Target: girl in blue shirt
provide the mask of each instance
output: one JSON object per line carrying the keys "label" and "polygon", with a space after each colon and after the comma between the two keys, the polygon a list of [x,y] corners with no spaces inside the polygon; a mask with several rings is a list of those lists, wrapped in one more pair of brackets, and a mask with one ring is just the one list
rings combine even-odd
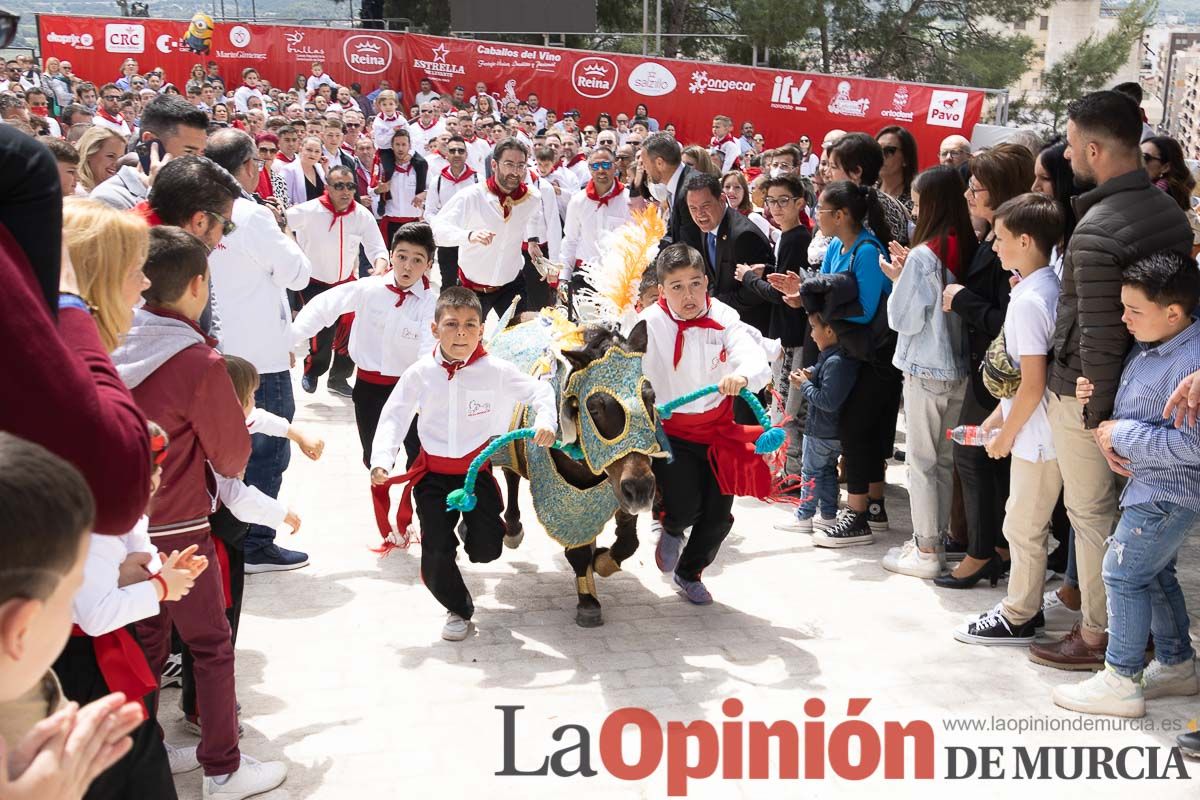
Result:
{"label": "girl in blue shirt", "polygon": [[[855,385],[842,408],[839,421],[839,435],[843,452],[848,495],[847,506],[834,526],[813,535],[814,546],[839,547],[871,544],[874,531],[888,530],[888,522],[883,497],[886,460],[893,455],[896,423],[901,395],[901,373],[892,365],[895,337],[882,337],[871,359],[862,363]],[[886,301],[892,285],[880,268],[881,259],[887,260],[887,243],[891,236],[876,189],[840,180],[828,185],[820,196],[816,213],[819,230],[832,240],[821,267],[821,273],[852,273],[857,280],[862,314],[842,321],[869,326],[878,314],[886,313]]]}

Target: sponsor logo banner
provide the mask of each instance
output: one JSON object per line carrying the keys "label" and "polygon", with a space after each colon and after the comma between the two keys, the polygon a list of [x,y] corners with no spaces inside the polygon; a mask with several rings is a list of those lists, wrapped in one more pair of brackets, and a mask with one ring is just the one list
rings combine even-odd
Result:
{"label": "sponsor logo banner", "polygon": [[628,80],[629,88],[640,95],[650,97],[658,97],[668,95],[676,88],[677,84],[675,77],[669,69],[663,65],[651,62],[645,62],[640,64],[631,71]]}
{"label": "sponsor logo banner", "polygon": [[965,121],[969,96],[967,92],[943,90],[939,89],[932,92],[926,123],[930,125],[952,128],[962,128]]}
{"label": "sponsor logo banner", "polygon": [[593,56],[580,59],[575,64],[572,71],[572,83],[576,92],[583,97],[594,99],[599,99],[611,95],[616,88],[619,71],[617,64],[608,59]]}
{"label": "sponsor logo banner", "polygon": [[139,54],[145,52],[145,29],[143,25],[118,23],[120,24],[106,24],[105,29],[105,47],[108,52],[115,53],[122,53]]}

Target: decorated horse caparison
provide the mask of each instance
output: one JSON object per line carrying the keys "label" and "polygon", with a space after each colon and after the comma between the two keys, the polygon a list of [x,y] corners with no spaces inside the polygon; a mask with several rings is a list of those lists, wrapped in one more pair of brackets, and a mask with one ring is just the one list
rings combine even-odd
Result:
{"label": "decorated horse caparison", "polygon": [[[578,599],[576,621],[582,627],[597,627],[604,623],[594,575],[611,576],[637,548],[636,515],[650,510],[656,486],[649,459],[666,456],[654,407],[654,392],[643,375],[641,361],[646,345],[645,324],[635,325],[628,338],[602,325],[577,328],[556,312],[544,312],[536,318],[501,331],[489,342],[489,351],[554,384],[559,407],[562,448],[529,447],[527,439],[513,439],[493,455],[491,464],[504,468],[508,487],[505,515],[509,542],[519,543],[523,528],[516,499],[521,478],[529,480],[535,515],[550,536],[564,546],[566,556],[575,573]],[[617,535],[612,547],[596,547],[596,540],[615,514]],[[511,427],[516,431],[531,424],[531,410],[520,408]]]}

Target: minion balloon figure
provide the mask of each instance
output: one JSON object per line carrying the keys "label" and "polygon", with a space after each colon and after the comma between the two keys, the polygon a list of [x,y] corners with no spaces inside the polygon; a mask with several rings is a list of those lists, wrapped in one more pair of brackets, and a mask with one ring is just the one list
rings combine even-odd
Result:
{"label": "minion balloon figure", "polygon": [[214,25],[212,17],[203,12],[196,12],[191,19],[183,41],[184,46],[192,52],[200,54],[210,54]]}

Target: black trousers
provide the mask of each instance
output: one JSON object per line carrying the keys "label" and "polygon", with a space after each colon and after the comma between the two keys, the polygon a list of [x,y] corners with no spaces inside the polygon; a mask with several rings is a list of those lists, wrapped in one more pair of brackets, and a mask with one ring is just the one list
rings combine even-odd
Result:
{"label": "black trousers", "polygon": [[[331,379],[348,379],[355,368],[347,350],[349,327],[348,321],[344,316],[336,325],[320,330],[310,341],[310,351],[304,362],[304,376],[316,379],[328,371]],[[331,287],[331,285],[311,280],[309,285],[298,292],[301,306]]]}
{"label": "black trousers", "polygon": [[476,292],[482,307],[482,315],[485,322],[489,312],[494,309],[498,316],[504,314],[514,297],[522,296],[517,305],[516,313],[519,314],[531,308],[528,301],[525,276],[519,273],[515,279],[496,291],[487,293]]}
{"label": "black trousers", "polygon": [[[177,797],[161,732],[155,717],[157,691],[144,697],[149,714],[148,718],[134,730],[131,736],[133,743],[132,749],[124,757],[94,780],[85,794],[85,800],[126,800],[133,798],[152,800],[173,800]],[[67,698],[84,705],[110,694],[110,690],[101,673],[95,657],[92,639],[87,637],[71,637],[53,666]]]}
{"label": "black trousers", "polygon": [[667,535],[682,536],[688,526],[692,528],[679,559],[675,572],[680,578],[692,581],[699,580],[704,569],[714,561],[722,543],[732,528],[732,514],[733,496],[722,494],[708,459],[708,446],[668,437],[674,457],[671,464],[665,459],[652,459],[652,466],[662,499],[663,513],[662,525]]}
{"label": "black trousers", "polygon": [[437,247],[437,256],[441,278],[441,286],[443,290],[458,285],[459,247]]}
{"label": "black trousers", "polygon": [[[555,298],[549,284],[543,279],[527,253],[524,253],[524,264],[521,275],[525,283],[525,297],[526,305],[524,310],[536,311],[553,304]],[[543,243],[541,247],[543,254],[548,256],[547,247]]]}
{"label": "black trousers", "polygon": [[[464,476],[429,473],[413,487],[414,506],[420,522],[422,542],[421,575],[423,582],[440,604],[465,619],[470,619],[474,612],[473,602],[456,562],[458,539],[455,528],[460,518],[460,512],[447,509],[446,500],[449,493],[463,486]],[[473,510],[461,514],[464,524],[463,546],[471,563],[487,563],[495,560],[501,555],[506,528],[501,516],[504,506],[497,484],[490,474],[481,473],[475,487],[477,503]]]}
{"label": "black trousers", "polygon": [[[360,372],[360,377],[355,383],[352,393],[356,422],[363,453],[363,464],[369,468],[371,451],[380,416],[383,408],[390,396],[395,385],[385,385],[370,383],[362,379]],[[404,440],[408,466],[412,464],[420,450],[420,444],[417,434],[417,420],[415,416]]]}
{"label": "black trousers", "polygon": [[[984,447],[971,447],[954,444],[954,461],[962,487],[963,504],[968,536],[968,554],[974,558],[987,560],[995,555],[995,549],[1009,547],[1002,532],[1009,490],[1010,458],[996,460],[989,457]],[[989,397],[987,402],[981,403],[974,391],[974,381],[968,381],[959,424],[981,424],[996,405],[996,401]]]}
{"label": "black trousers", "polygon": [[[231,644],[236,644],[245,584],[244,559],[244,542],[248,524],[236,519],[227,507],[223,506],[208,519],[214,535],[225,545],[229,561],[229,575],[232,606],[225,611],[230,626]],[[196,688],[194,676],[194,661],[188,647],[180,641],[180,651],[182,655],[182,684],[181,707],[185,714],[195,716],[196,712]]]}
{"label": "black trousers", "polygon": [[884,362],[882,353],[874,362],[861,364],[856,382],[841,410],[839,421],[839,435],[843,451],[848,494],[867,494],[870,483],[883,481],[886,473],[886,460],[893,455],[897,420],[902,396],[902,375],[890,362],[890,353]]}

